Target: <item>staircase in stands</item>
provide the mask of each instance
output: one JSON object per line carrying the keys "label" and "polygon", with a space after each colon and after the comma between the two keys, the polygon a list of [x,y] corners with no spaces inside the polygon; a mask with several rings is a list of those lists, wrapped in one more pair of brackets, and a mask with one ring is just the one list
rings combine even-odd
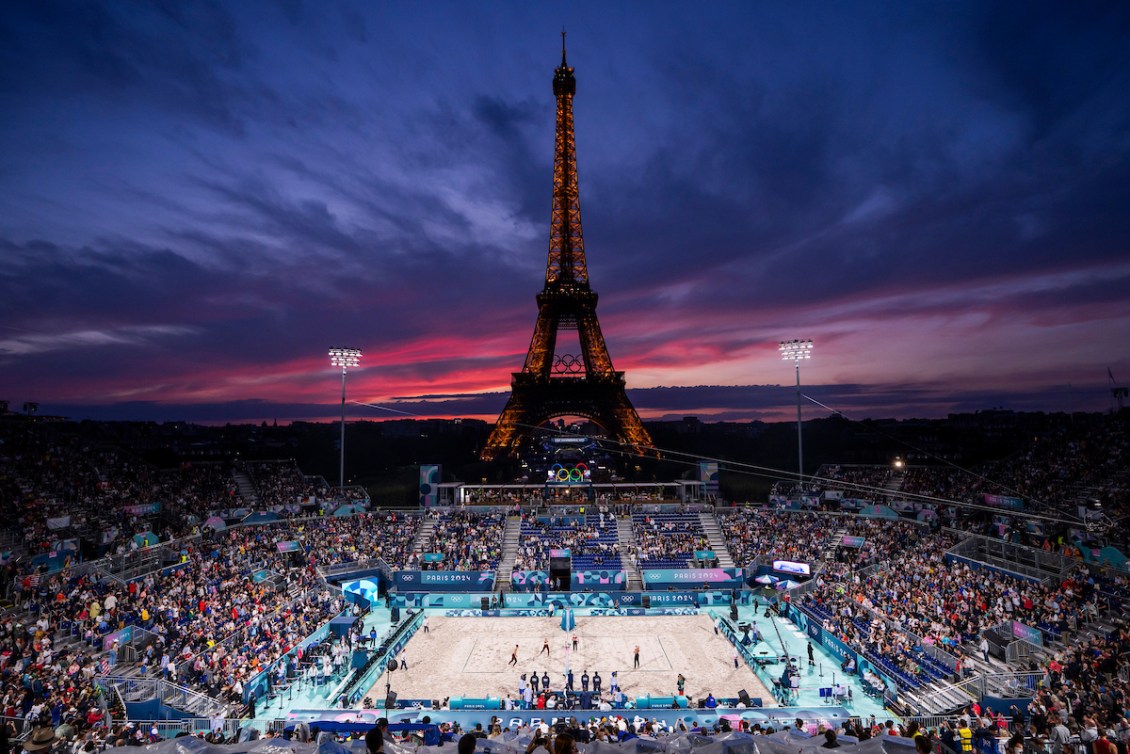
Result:
{"label": "staircase in stands", "polygon": [[713,513],[707,512],[700,512],[700,522],[718,562],[718,568],[733,568],[735,564],[729,551],[719,523]]}
{"label": "staircase in stands", "polygon": [[249,475],[242,471],[236,471],[232,474],[245,507],[251,508],[255,508],[259,502],[259,498],[254,484]]}
{"label": "staircase in stands", "polygon": [[520,541],[521,517],[516,515],[511,515],[507,519],[503,535],[503,542],[502,555],[496,572],[495,591],[501,593],[507,593],[511,591],[511,579]]}
{"label": "staircase in stands", "polygon": [[638,543],[632,525],[632,520],[630,516],[624,516],[617,519],[617,534],[621,557],[622,567],[627,577],[626,590],[631,591],[642,591],[643,587],[642,577],[637,564],[638,558],[633,558],[631,553],[638,553]]}
{"label": "staircase in stands", "polygon": [[420,525],[413,543],[413,552],[420,553],[431,552],[430,548],[434,535],[436,522],[434,518],[424,515],[421,520]]}

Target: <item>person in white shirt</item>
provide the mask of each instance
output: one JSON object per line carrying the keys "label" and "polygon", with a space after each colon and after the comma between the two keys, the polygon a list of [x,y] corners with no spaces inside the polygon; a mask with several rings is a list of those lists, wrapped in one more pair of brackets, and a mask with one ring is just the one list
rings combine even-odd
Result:
{"label": "person in white shirt", "polygon": [[1130,720],[1129,722],[1125,716],[1119,722],[1115,730],[1115,737],[1119,739],[1128,746],[1130,746]]}

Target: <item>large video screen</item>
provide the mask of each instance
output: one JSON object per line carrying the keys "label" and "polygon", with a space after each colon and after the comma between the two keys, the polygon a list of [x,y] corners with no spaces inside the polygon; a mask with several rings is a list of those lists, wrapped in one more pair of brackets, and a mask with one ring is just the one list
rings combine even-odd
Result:
{"label": "large video screen", "polygon": [[772,564],[773,570],[777,572],[791,574],[795,575],[810,576],[811,572],[810,565],[806,563],[793,561],[781,560],[774,560]]}

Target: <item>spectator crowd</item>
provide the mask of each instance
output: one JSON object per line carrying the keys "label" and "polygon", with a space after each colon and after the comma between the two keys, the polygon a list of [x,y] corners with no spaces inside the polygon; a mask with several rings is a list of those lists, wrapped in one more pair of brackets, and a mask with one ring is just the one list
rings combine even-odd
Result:
{"label": "spectator crowd", "polygon": [[[67,738],[96,746],[128,731],[98,727],[114,710],[96,676],[117,673],[169,680],[238,706],[248,681],[345,608],[341,595],[322,580],[321,568],[380,557],[393,569],[495,570],[502,556],[504,513],[450,508],[432,513],[431,551],[443,559],[425,563],[417,547],[421,519],[394,512],[286,520],[213,532],[199,527],[200,512],[244,506],[234,474],[247,474],[261,505],[292,516],[291,506],[329,494],[325,483],[305,477],[294,463],[188,463],[161,471],[118,448],[75,433],[45,431],[30,424],[6,423],[0,443],[0,515],[22,539],[27,558],[2,565],[4,581],[18,609],[0,619],[0,701],[5,715],[25,726],[48,721]],[[1036,668],[1046,674],[1028,706],[1010,716],[1011,729],[1046,737],[1052,754],[1064,754],[1065,735],[1093,745],[1100,733],[1126,739],[1128,627],[1120,618],[1130,593],[1130,577],[1083,565],[1056,582],[1040,583],[944,559],[962,534],[930,524],[833,514],[724,508],[716,515],[730,551],[739,566],[759,557],[812,562],[817,576],[800,601],[828,631],[910,687],[959,676],[979,659],[976,648],[987,630],[1014,620],[1041,631],[1059,646],[1056,658]],[[1091,482],[1116,491],[1125,478],[1116,465],[1127,446],[1124,427],[1090,418],[1085,432],[1070,426],[1045,437],[1022,453],[983,470],[1030,500],[1067,502],[1070,490]],[[599,508],[582,514],[523,513],[515,570],[545,570],[550,549],[570,549],[577,562],[620,567],[616,519]],[[641,568],[682,568],[709,543],[698,514],[635,510],[630,513]],[[65,551],[66,541],[90,536],[112,554],[139,548],[135,535],[155,532],[172,556],[163,566],[126,583],[88,563],[35,561]],[[937,507],[943,521],[1075,555],[1070,536],[1015,527],[1006,513],[973,516],[953,506]],[[943,468],[909,469],[903,479],[903,491],[961,501],[983,501],[987,483]],[[890,472],[881,468],[834,467],[827,471],[829,489],[886,485]],[[134,629],[133,640],[114,643],[125,627]],[[1083,631],[1112,619],[1113,630]],[[143,512],[136,506],[160,502],[160,511]],[[953,667],[934,650],[943,650],[957,661]]]}
{"label": "spectator crowd", "polygon": [[434,512],[434,526],[430,550],[443,556],[439,562],[422,563],[426,567],[431,567],[437,570],[458,571],[490,571],[496,569],[502,554],[502,545],[506,519],[505,515],[499,512],[477,511],[457,507]]}
{"label": "spectator crowd", "polygon": [[637,542],[638,564],[641,569],[675,569],[687,567],[694,558],[695,550],[710,550],[709,541],[702,527],[699,513],[632,513],[632,526]]}

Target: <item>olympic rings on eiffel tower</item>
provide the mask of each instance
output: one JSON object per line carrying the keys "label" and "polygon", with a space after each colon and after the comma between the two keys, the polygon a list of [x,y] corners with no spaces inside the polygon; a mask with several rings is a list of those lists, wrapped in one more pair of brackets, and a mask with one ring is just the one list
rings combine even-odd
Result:
{"label": "olympic rings on eiffel tower", "polygon": [[555,481],[559,483],[577,483],[588,480],[589,475],[589,469],[587,465],[583,463],[578,463],[573,468],[568,468],[559,463],[550,467],[547,473],[547,481]]}
{"label": "olympic rings on eiffel tower", "polygon": [[581,374],[585,369],[585,364],[582,356],[567,354],[554,357],[553,372],[560,374]]}

